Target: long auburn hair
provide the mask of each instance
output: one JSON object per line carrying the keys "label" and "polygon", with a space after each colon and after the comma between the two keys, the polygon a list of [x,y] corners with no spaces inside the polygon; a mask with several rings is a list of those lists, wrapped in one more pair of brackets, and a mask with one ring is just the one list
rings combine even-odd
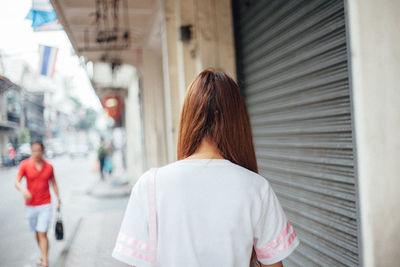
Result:
{"label": "long auburn hair", "polygon": [[203,138],[213,141],[217,146],[221,153],[222,157],[230,161],[254,172],[258,173],[258,168],[255,153],[250,122],[245,102],[238,86],[234,80],[224,72],[211,69],[206,69],[199,74],[190,84],[186,93],[181,111],[178,134],[177,155],[178,161],[190,156],[197,150]]}

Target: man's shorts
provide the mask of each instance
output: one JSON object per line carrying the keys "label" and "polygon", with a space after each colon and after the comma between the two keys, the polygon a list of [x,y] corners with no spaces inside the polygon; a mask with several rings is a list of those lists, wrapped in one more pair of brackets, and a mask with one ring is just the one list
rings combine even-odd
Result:
{"label": "man's shorts", "polygon": [[45,205],[31,206],[25,206],[25,215],[28,220],[30,227],[31,231],[42,232],[47,232],[51,221],[52,213],[52,205],[50,204],[43,204]]}

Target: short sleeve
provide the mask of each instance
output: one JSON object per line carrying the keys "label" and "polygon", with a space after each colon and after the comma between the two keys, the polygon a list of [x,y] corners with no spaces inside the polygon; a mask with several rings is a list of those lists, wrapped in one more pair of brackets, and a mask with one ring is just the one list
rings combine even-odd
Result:
{"label": "short sleeve", "polygon": [[50,171],[49,180],[51,180],[55,179],[54,173],[54,169],[52,165],[50,165]]}
{"label": "short sleeve", "polygon": [[21,178],[25,176],[26,175],[25,168],[25,162],[21,162],[19,166],[19,168],[18,172],[17,177]]}
{"label": "short sleeve", "polygon": [[130,198],[125,212],[112,256],[116,259],[127,264],[138,267],[145,266],[150,266],[151,252],[149,241],[148,216],[147,187],[148,181],[152,172],[147,170],[139,179],[133,188],[131,192]]}
{"label": "short sleeve", "polygon": [[293,228],[290,222],[287,218],[277,198],[270,185],[268,185],[267,191],[262,202],[262,207],[261,216],[255,228],[254,245],[258,260],[263,264],[272,264],[282,260],[291,254],[299,244],[299,241]]}

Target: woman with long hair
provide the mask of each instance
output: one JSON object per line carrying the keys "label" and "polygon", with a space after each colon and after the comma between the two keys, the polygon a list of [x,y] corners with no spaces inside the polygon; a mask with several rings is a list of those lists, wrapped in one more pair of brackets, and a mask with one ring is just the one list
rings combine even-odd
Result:
{"label": "woman with long hair", "polygon": [[177,161],[157,169],[152,169],[143,174],[133,188],[113,254],[116,259],[134,266],[203,267],[248,267],[252,260],[255,264],[265,266],[282,266],[281,262],[300,244],[293,228],[287,219],[271,187],[266,179],[259,175],[252,137],[250,121],[244,100],[235,81],[223,72],[205,70],[194,79],[187,90],[181,112],[178,136]]}

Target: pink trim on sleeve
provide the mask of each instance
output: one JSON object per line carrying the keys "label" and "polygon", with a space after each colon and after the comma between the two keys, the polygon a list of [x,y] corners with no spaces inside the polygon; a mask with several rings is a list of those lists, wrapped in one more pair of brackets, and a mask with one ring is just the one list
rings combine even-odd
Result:
{"label": "pink trim on sleeve", "polygon": [[118,237],[117,241],[126,244],[124,245],[129,245],[141,250],[146,251],[150,251],[150,249],[149,244],[137,240],[121,232],[120,232],[118,236]]}
{"label": "pink trim on sleeve", "polygon": [[279,246],[270,252],[269,252],[265,254],[261,254],[261,255],[257,253],[257,257],[260,258],[270,258],[277,254],[278,254],[286,249],[291,246],[291,245],[296,239],[296,233],[293,231],[288,239],[289,240],[287,240]]}
{"label": "pink trim on sleeve", "polygon": [[156,198],[155,179],[157,172],[158,168],[155,168],[151,177],[149,181],[149,183],[147,187],[148,189],[148,200],[149,222],[149,239],[150,247],[152,251],[151,264],[152,267],[157,267],[157,221],[156,202]]}
{"label": "pink trim on sleeve", "polygon": [[151,260],[151,256],[133,250],[129,248],[123,246],[119,244],[116,244],[114,251],[114,252],[125,256],[130,258],[143,260],[144,261],[150,262]]}
{"label": "pink trim on sleeve", "polygon": [[288,234],[290,230],[291,226],[290,221],[288,220],[285,228],[276,238],[272,240],[265,246],[261,248],[255,248],[255,251],[258,253],[256,254],[260,254],[274,247],[282,241]]}

